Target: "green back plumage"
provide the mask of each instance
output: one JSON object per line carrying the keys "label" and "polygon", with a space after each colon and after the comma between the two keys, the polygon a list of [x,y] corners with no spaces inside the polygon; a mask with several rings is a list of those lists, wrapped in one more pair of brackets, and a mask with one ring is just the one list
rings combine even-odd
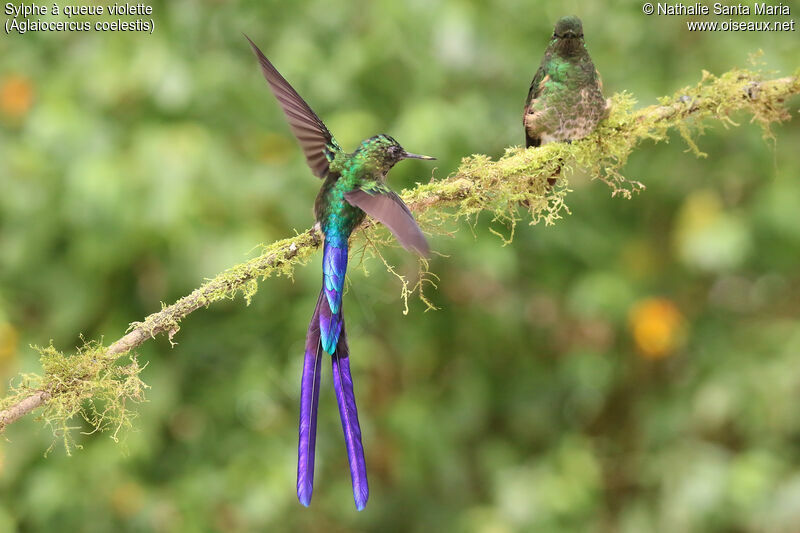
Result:
{"label": "green back plumage", "polygon": [[361,209],[350,204],[345,197],[347,193],[358,190],[387,192],[382,186],[388,172],[397,162],[404,158],[406,153],[396,140],[384,134],[365,139],[354,152],[348,154],[340,149],[332,153],[329,162],[329,172],[315,202],[315,216],[326,234],[333,233],[344,236],[350,234],[363,220],[365,213]]}

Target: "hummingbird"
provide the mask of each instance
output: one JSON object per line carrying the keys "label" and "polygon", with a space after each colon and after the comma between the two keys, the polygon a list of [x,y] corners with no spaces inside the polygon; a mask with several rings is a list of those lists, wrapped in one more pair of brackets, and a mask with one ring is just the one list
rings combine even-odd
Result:
{"label": "hummingbird", "polygon": [[385,183],[387,174],[394,165],[404,159],[432,160],[436,158],[407,152],[395,139],[385,134],[376,135],[363,141],[353,153],[346,153],[339,145],[323,122],[251,40],[246,35],[268,84],[279,103],[314,175],[323,180],[314,205],[315,218],[324,237],[322,285],[306,336],[304,365],[301,381],[297,481],[297,495],[301,504],[308,506],[312,498],[317,417],[323,351],[331,356],[333,380],[345,441],[356,508],[360,511],[366,506],[369,494],[364,453],[349,362],[349,350],[342,307],[342,296],[347,265],[349,236],[367,214],[387,226],[403,247],[425,257],[430,253],[429,245],[407,206]]}
{"label": "hummingbird", "polygon": [[[537,146],[551,142],[571,141],[580,139],[591,133],[600,121],[607,117],[609,107],[602,93],[602,81],[585,45],[582,24],[579,18],[571,15],[557,20],[552,37],[539,67],[531,83],[525,105],[523,119],[526,147]],[[556,178],[548,178],[550,185],[554,185]]]}

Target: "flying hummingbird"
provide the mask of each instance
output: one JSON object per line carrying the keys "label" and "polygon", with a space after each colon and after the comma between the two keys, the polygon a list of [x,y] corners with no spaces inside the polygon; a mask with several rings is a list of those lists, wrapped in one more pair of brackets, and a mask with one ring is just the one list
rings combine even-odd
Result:
{"label": "flying hummingbird", "polygon": [[405,248],[424,256],[430,255],[428,243],[407,206],[385,183],[387,172],[399,161],[410,158],[432,160],[436,158],[408,153],[390,136],[383,134],[364,140],[354,152],[346,153],[337,143],[322,121],[276,69],[253,42],[246,37],[259,61],[264,76],[281,106],[314,175],[324,180],[315,202],[315,217],[324,236],[322,287],[307,331],[303,372],[301,382],[301,402],[298,452],[297,495],[300,503],[309,506],[313,489],[315,446],[322,352],[327,352],[331,356],[334,384],[350,467],[355,505],[360,512],[366,505],[369,495],[365,461],[349,362],[349,352],[342,308],[342,296],[348,256],[348,241],[351,233],[368,214],[385,225]]}
{"label": "flying hummingbird", "polygon": [[[581,20],[574,16],[566,16],[557,21],[552,37],[539,67],[531,83],[524,110],[523,121],[527,147],[538,146],[551,142],[571,141],[580,139],[591,133],[600,121],[608,115],[608,105],[602,94],[602,83],[584,42],[584,36]],[[554,184],[556,178],[550,178],[550,185]]]}

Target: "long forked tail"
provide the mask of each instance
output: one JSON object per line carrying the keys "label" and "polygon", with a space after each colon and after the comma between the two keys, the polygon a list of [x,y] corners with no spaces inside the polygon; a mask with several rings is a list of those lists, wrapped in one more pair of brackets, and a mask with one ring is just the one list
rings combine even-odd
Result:
{"label": "long forked tail", "polygon": [[326,236],[323,251],[323,292],[328,305],[318,305],[320,312],[319,316],[320,336],[322,347],[327,353],[331,354],[335,353],[340,333],[343,327],[342,316],[342,296],[348,256],[347,241]]}
{"label": "long forked tail", "polygon": [[351,473],[354,500],[357,510],[361,511],[365,508],[369,495],[365,456],[361,439],[361,434],[349,363],[349,351],[343,319],[341,325],[341,331],[335,352],[332,356],[333,379],[345,441]]}
{"label": "long forked tail", "polygon": [[329,244],[326,238],[323,254],[323,285],[307,332],[303,373],[301,384],[301,407],[298,452],[297,493],[299,501],[306,506],[310,504],[313,488],[315,444],[322,355],[323,349],[331,355],[334,384],[350,467],[355,505],[359,511],[365,508],[369,495],[365,460],[349,362],[349,351],[342,312],[342,293],[347,261],[347,251],[346,242],[339,246]]}
{"label": "long forked tail", "polygon": [[297,480],[297,495],[300,502],[305,506],[310,505],[313,489],[316,429],[321,373],[322,349],[321,351],[319,317],[321,307],[327,307],[323,290],[321,290],[318,299],[306,336],[304,365],[301,381],[301,399],[299,429]]}

